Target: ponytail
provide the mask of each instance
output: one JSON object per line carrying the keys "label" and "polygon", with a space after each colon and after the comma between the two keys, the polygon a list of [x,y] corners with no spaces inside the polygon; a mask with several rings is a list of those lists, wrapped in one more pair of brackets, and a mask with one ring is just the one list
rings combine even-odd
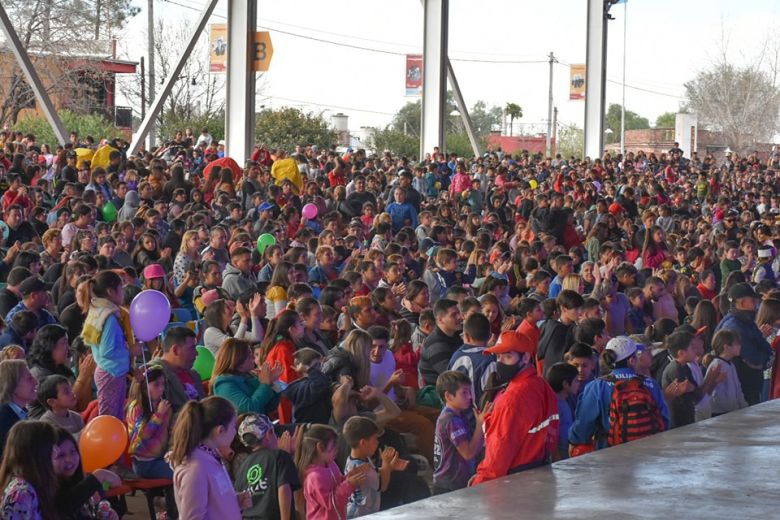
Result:
{"label": "ponytail", "polygon": [[171,464],[174,468],[185,461],[190,455],[211,433],[213,429],[219,426],[227,427],[236,415],[235,409],[229,400],[217,396],[212,396],[200,401],[188,401],[180,411],[173,430]]}
{"label": "ponytail", "polygon": [[320,451],[325,451],[329,445],[338,441],[338,434],[335,429],[329,426],[320,424],[314,424],[309,427],[300,438],[300,440],[296,449],[295,464],[299,472],[300,483],[304,483],[306,469],[317,461]]}

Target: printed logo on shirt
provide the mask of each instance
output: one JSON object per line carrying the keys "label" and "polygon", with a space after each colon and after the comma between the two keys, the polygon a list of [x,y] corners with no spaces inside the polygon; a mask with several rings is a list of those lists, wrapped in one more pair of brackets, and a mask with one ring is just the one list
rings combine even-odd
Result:
{"label": "printed logo on shirt", "polygon": [[268,488],[268,479],[264,477],[264,473],[263,469],[259,464],[255,464],[248,469],[246,476],[249,488],[247,489],[253,494],[263,494]]}

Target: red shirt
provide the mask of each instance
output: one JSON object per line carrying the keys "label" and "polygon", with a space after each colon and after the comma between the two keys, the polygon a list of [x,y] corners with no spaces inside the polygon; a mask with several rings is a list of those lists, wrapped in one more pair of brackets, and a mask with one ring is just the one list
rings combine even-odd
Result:
{"label": "red shirt", "polygon": [[[295,345],[289,340],[284,339],[276,343],[272,348],[267,356],[266,360],[272,367],[276,361],[282,362],[283,370],[280,379],[288,385],[299,378],[298,374],[293,368],[293,355],[296,349]],[[278,411],[280,422],[284,424],[289,424],[293,422],[292,408],[292,404],[286,397],[281,397]]]}
{"label": "red shirt", "polygon": [[476,475],[473,481],[474,485],[507,475],[511,470],[546,461],[556,450],[559,436],[559,423],[557,397],[543,378],[537,375],[533,367],[528,367],[515,376],[506,389],[496,400],[494,410],[485,417],[485,457],[478,467]]}

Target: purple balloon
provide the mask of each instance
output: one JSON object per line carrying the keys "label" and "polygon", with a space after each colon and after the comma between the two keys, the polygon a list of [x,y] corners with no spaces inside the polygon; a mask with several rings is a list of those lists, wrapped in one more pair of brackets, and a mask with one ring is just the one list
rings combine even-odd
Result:
{"label": "purple balloon", "polygon": [[132,329],[137,339],[141,341],[150,341],[156,338],[163,331],[170,320],[171,308],[168,298],[161,292],[154,290],[144,290],[135,297],[130,306],[130,319]]}

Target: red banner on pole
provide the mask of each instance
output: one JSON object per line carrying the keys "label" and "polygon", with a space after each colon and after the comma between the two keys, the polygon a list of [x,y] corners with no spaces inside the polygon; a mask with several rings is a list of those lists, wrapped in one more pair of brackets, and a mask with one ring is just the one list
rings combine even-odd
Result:
{"label": "red banner on pole", "polygon": [[418,96],[422,94],[423,55],[407,55],[406,59],[405,76],[406,96]]}

